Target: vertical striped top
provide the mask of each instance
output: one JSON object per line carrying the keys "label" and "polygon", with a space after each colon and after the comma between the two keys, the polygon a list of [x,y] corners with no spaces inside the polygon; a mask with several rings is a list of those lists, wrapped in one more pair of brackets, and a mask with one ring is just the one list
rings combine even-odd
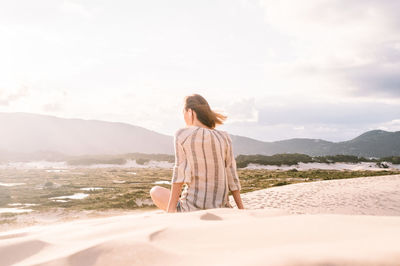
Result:
{"label": "vertical striped top", "polygon": [[181,207],[182,212],[188,212],[197,210],[226,207],[232,207],[229,203],[228,192],[241,189],[236,167],[236,163],[233,152],[232,141],[228,133],[224,131],[214,129],[210,129],[192,125],[177,130],[174,135],[175,161],[171,183],[185,183],[186,185],[180,197]]}

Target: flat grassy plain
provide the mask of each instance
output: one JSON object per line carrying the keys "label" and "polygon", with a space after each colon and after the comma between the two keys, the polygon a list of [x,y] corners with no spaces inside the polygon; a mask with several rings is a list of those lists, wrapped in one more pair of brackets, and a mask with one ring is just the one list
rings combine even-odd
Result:
{"label": "flat grassy plain", "polygon": [[[80,210],[97,210],[102,211],[114,209],[124,210],[143,209],[158,209],[152,203],[149,193],[150,189],[156,185],[170,188],[170,184],[155,184],[156,181],[171,181],[172,169],[158,168],[75,168],[66,170],[38,169],[0,169],[0,191],[0,208],[10,208],[31,209],[38,212],[60,209],[79,211]],[[373,176],[400,174],[400,171],[355,171],[321,170],[298,171],[294,169],[288,171],[257,169],[238,169],[239,176],[242,188],[240,193],[244,193],[266,188],[302,182]],[[20,214],[16,213],[0,213],[0,224],[13,221],[12,217]],[[54,197],[70,196],[75,194],[87,196],[81,199],[50,199]],[[93,187],[102,189],[88,190],[81,189]],[[11,183],[20,183],[13,186],[3,186]],[[34,205],[18,206],[17,204],[36,204]]]}

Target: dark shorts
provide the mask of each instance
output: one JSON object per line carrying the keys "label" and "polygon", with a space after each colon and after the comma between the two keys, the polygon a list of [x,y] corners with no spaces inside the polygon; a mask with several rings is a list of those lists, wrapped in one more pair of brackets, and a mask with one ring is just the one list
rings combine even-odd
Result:
{"label": "dark shorts", "polygon": [[183,212],[181,211],[181,207],[180,203],[182,202],[178,201],[177,206],[176,210],[177,208],[177,212]]}

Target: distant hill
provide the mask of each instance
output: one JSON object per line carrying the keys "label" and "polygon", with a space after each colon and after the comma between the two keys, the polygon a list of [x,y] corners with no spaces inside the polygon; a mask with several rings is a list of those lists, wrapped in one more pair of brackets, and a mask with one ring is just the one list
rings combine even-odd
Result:
{"label": "distant hill", "polygon": [[[24,113],[0,113],[0,160],[58,160],[67,156],[132,153],[148,153],[173,154],[173,137],[155,132],[141,127],[124,123],[100,121],[96,120],[72,119],[61,118],[52,116]],[[244,154],[256,154],[269,155],[287,153],[300,153],[315,156],[335,155],[339,154],[369,157],[400,156],[400,132],[388,132],[380,130],[374,130],[365,133],[354,139],[342,142],[331,142],[318,139],[303,139],[299,138],[272,142],[265,142],[242,136],[231,135],[235,155]]]}
{"label": "distant hill", "polygon": [[244,137],[236,136],[232,136],[232,140],[234,144],[234,154],[257,154],[270,155],[286,153],[297,153],[306,154],[312,156],[338,155],[338,154],[359,156],[366,157],[377,157],[377,158],[400,155],[400,131],[396,132],[389,132],[381,130],[374,130],[365,133],[351,140],[342,142],[333,142],[317,139],[304,139],[300,138],[271,142],[264,142]]}
{"label": "distant hill", "polygon": [[169,154],[173,153],[172,137],[149,130],[145,128],[124,123],[108,122],[95,120],[73,119],[60,118],[51,116],[23,113],[0,113],[0,157],[7,158],[11,157],[16,158],[26,158],[32,156],[36,158],[46,156],[78,155],[95,154],[117,154],[133,152],[152,153],[162,153]]}
{"label": "distant hill", "polygon": [[314,139],[292,139],[273,142],[265,142],[252,139],[246,137],[236,136],[231,136],[234,144],[234,154],[258,154],[269,155],[287,153],[299,153],[311,155],[320,155],[329,154],[329,150],[334,143],[322,140]]}

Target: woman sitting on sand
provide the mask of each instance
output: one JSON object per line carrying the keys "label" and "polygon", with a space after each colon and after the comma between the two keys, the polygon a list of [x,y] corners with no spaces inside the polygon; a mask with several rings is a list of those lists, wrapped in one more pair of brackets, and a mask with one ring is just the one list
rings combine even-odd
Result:
{"label": "woman sitting on sand", "polygon": [[[175,164],[173,168],[171,192],[169,189],[159,186],[154,186],[150,191],[151,197],[156,206],[168,212],[187,212],[206,209],[227,207],[232,208],[229,202],[228,192],[231,191],[235,201],[239,209],[244,209],[240,195],[240,191],[241,187],[236,169],[236,163],[233,152],[232,141],[228,133],[225,131],[216,130],[215,126],[222,123],[227,117],[211,110],[207,101],[201,96],[197,94],[184,97],[184,106],[183,111],[186,127],[178,129],[174,134]],[[181,188],[185,182],[186,185],[181,195]]]}

